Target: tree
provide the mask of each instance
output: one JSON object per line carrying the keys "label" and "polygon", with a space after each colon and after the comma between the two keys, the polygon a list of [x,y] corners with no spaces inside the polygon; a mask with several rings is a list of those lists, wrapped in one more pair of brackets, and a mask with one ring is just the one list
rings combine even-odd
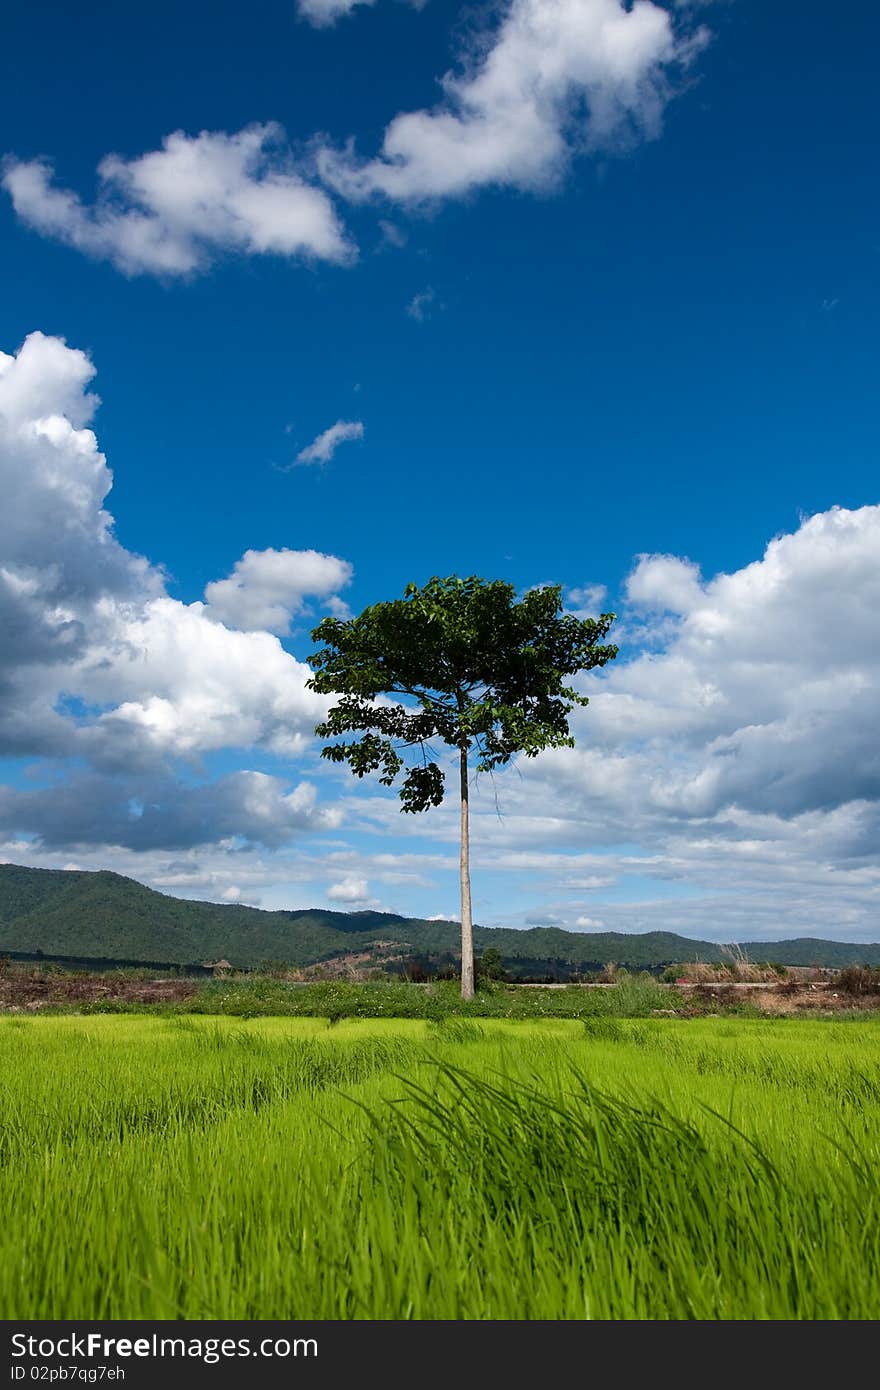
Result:
{"label": "tree", "polygon": [[504,966],[502,954],[496,947],[489,947],[484,949],[480,956],[475,959],[475,976],[489,980],[500,980],[504,978]]}
{"label": "tree", "polygon": [[342,696],[315,731],[323,739],[355,732],[358,738],[324,745],[321,755],[337,763],[347,762],[356,777],[378,772],[380,783],[390,786],[403,774],[399,790],[402,812],[416,813],[443,802],[446,778],[432,745],[437,740],[457,751],[460,789],[461,989],[463,999],[474,997],[474,969],[469,862],[469,766],[474,751],[477,771],[492,771],[520,752],[532,758],[545,748],[573,746],[567,719],[572,707],[589,703],[564,682],[577,672],[603,666],[617,655],[617,647],[602,644],[616,615],[609,613],[590,620],[563,613],[561,586],[534,588],[517,602],[514,587],[505,581],[452,576],[406,586],[403,599],[374,604],[352,619],[325,618],[312,632],[313,641],[325,644],[309,658],[314,673],[308,685],[317,692]]}

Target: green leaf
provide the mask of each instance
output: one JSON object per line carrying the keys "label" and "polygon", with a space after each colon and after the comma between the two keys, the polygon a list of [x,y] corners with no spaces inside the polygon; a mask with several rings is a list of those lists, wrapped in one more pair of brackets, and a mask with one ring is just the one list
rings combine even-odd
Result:
{"label": "green leaf", "polygon": [[589,702],[567,683],[576,674],[601,667],[616,657],[618,649],[604,641],[616,617],[610,612],[588,620],[564,613],[560,586],[536,588],[517,601],[515,587],[506,581],[452,576],[406,585],[403,598],[374,604],[352,619],[325,618],[311,633],[319,648],[309,658],[313,673],[308,685],[318,693],[340,696],[315,731],[322,739],[357,733],[356,740],[326,745],[321,755],[337,762],[347,761],[357,777],[377,772],[381,783],[392,786],[403,772],[399,793],[404,811],[417,812],[442,803],[445,779],[430,746],[438,742],[456,750],[476,750],[478,768],[488,770],[505,765],[517,754],[533,757],[546,748],[573,745],[567,718],[573,708]]}

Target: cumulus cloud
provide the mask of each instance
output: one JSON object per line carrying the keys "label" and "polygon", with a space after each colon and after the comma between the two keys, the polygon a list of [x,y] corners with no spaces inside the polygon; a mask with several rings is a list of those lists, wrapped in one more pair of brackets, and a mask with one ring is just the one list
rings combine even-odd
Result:
{"label": "cumulus cloud", "polygon": [[[70,603],[75,596],[111,592],[122,595],[160,583],[146,563],[123,549],[114,538],[111,517],[102,506],[113,479],[88,423],[99,401],[87,388],[95,372],[86,354],[67,347],[63,340],[33,333],[15,356],[0,353],[0,471],[3,505],[0,509],[0,555],[7,601],[33,611],[33,605],[43,604],[45,622],[36,626],[43,640],[59,641],[67,651],[80,637]],[[27,636],[18,630],[19,641]]]}
{"label": "cumulus cloud", "polygon": [[641,608],[656,611],[667,611],[681,615],[687,613],[700,602],[703,593],[699,568],[687,560],[668,555],[641,555],[625,586],[627,598]]}
{"label": "cumulus cloud", "polygon": [[289,632],[291,617],[304,611],[306,597],[310,596],[329,601],[338,598],[338,591],[351,582],[352,566],[344,560],[312,550],[301,551],[268,549],[264,551],[249,550],[236,563],[230,577],[209,584],[206,588],[207,614],[230,627],[246,630],[265,630],[284,637]]}
{"label": "cumulus cloud", "polygon": [[340,420],[318,435],[314,441],[299,452],[296,457],[297,465],[325,464],[333,458],[338,447],[345,442],[362,439],[364,435],[364,424],[360,421],[344,421]]}
{"label": "cumulus cloud", "polygon": [[[113,479],[89,423],[98,399],[87,390],[95,371],[87,357],[58,339],[32,333],[15,355],[0,355],[0,613],[5,637],[0,655],[0,755],[74,757],[102,770],[156,767],[173,758],[195,759],[214,750],[259,747],[288,756],[307,748],[327,702],[306,688],[310,668],[290,655],[269,630],[232,631],[212,617],[209,604],[184,604],[168,596],[162,571],[120,545],[104,503]],[[299,578],[315,591],[351,573],[344,561],[300,554]],[[248,579],[270,581],[271,562],[257,557],[254,570],[244,563],[241,614],[248,608]],[[254,602],[283,601],[277,587]],[[276,552],[281,558],[276,580],[282,584],[285,552]],[[221,589],[220,603],[233,604],[229,589]],[[289,572],[284,597],[291,599]]]}
{"label": "cumulus cloud", "polygon": [[165,755],[191,757],[225,748],[263,747],[285,756],[302,752],[311,740],[314,724],[326,704],[305,688],[310,669],[285,652],[276,637],[266,632],[236,632],[210,620],[202,603],[183,604],[164,595],[137,608],[121,610],[117,605],[99,604],[90,624],[90,646],[87,657],[66,678],[65,689],[102,710],[95,720],[77,730],[75,749],[97,761],[126,762],[137,757],[148,762]]}
{"label": "cumulus cloud", "polygon": [[349,905],[361,905],[369,901],[370,896],[367,878],[358,877],[347,877],[329,886],[326,897],[331,901],[345,903]]}
{"label": "cumulus cloud", "polygon": [[377,194],[409,203],[463,195],[483,185],[497,185],[540,191],[558,180],[575,150],[612,150],[658,134],[665,106],[673,90],[673,77],[684,69],[705,41],[705,31],[689,27],[686,14],[676,16],[647,0],[628,5],[622,0],[511,0],[495,34],[466,56],[459,73],[447,73],[442,80],[444,96],[437,108],[398,114],[386,129],[380,157],[358,161],[351,146],[341,152],[325,147],[319,152],[319,167],[326,182],[351,200],[363,200]]}
{"label": "cumulus cloud", "polygon": [[671,609],[678,619],[663,653],[642,655],[597,682],[589,726],[591,741],[615,757],[637,741],[641,770],[635,781],[644,788],[643,772],[653,764],[648,805],[686,817],[714,816],[732,805],[787,816],[880,796],[880,761],[874,735],[880,710],[880,645],[877,640],[880,597],[880,507],[852,511],[836,508],[807,519],[795,533],[774,538],[760,561],[702,584],[693,566],[667,557],[643,557],[629,581],[628,592],[640,602]]}
{"label": "cumulus cloud", "polygon": [[165,138],[160,148],[129,160],[110,154],[99,165],[100,192],[94,205],[84,204],[77,193],[54,186],[52,166],[45,160],[6,159],[2,181],[21,220],[42,234],[64,242],[93,257],[108,260],[127,275],[185,276],[205,269],[221,254],[297,256],[340,263],[350,261],[355,255],[326,192],[307,183],[284,148],[284,131],[275,123],[251,125],[234,134],[204,131],[192,137],[179,130]]}

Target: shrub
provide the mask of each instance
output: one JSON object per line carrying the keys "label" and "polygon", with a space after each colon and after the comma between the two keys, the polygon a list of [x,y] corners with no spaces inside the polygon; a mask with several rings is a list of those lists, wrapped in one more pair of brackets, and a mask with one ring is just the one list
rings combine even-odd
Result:
{"label": "shrub", "polygon": [[502,956],[499,950],[493,947],[487,947],[475,961],[475,973],[478,986],[484,981],[499,981],[505,979],[505,970]]}
{"label": "shrub", "polygon": [[880,993],[880,967],[851,965],[841,970],[835,981],[838,991],[855,996],[860,996]]}

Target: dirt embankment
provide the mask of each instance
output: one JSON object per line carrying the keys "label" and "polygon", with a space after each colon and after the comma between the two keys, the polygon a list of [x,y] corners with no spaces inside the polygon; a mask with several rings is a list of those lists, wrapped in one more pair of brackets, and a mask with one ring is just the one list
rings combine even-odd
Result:
{"label": "dirt embankment", "polygon": [[150,978],[124,972],[100,974],[70,973],[6,968],[0,971],[0,1010],[33,1012],[45,1007],[64,1005],[76,1006],[104,1001],[121,1001],[133,1003],[156,1004],[191,998],[198,990],[201,982],[180,978]]}
{"label": "dirt embankment", "polygon": [[880,1011],[880,990],[870,988],[861,990],[837,987],[837,981],[813,983],[786,981],[774,985],[735,983],[719,984],[678,985],[674,987],[684,1002],[684,1012],[702,1013],[708,1011],[720,1011],[747,1003],[762,1013],[773,1016],[788,1016],[799,1013],[833,1013],[844,1010]]}

